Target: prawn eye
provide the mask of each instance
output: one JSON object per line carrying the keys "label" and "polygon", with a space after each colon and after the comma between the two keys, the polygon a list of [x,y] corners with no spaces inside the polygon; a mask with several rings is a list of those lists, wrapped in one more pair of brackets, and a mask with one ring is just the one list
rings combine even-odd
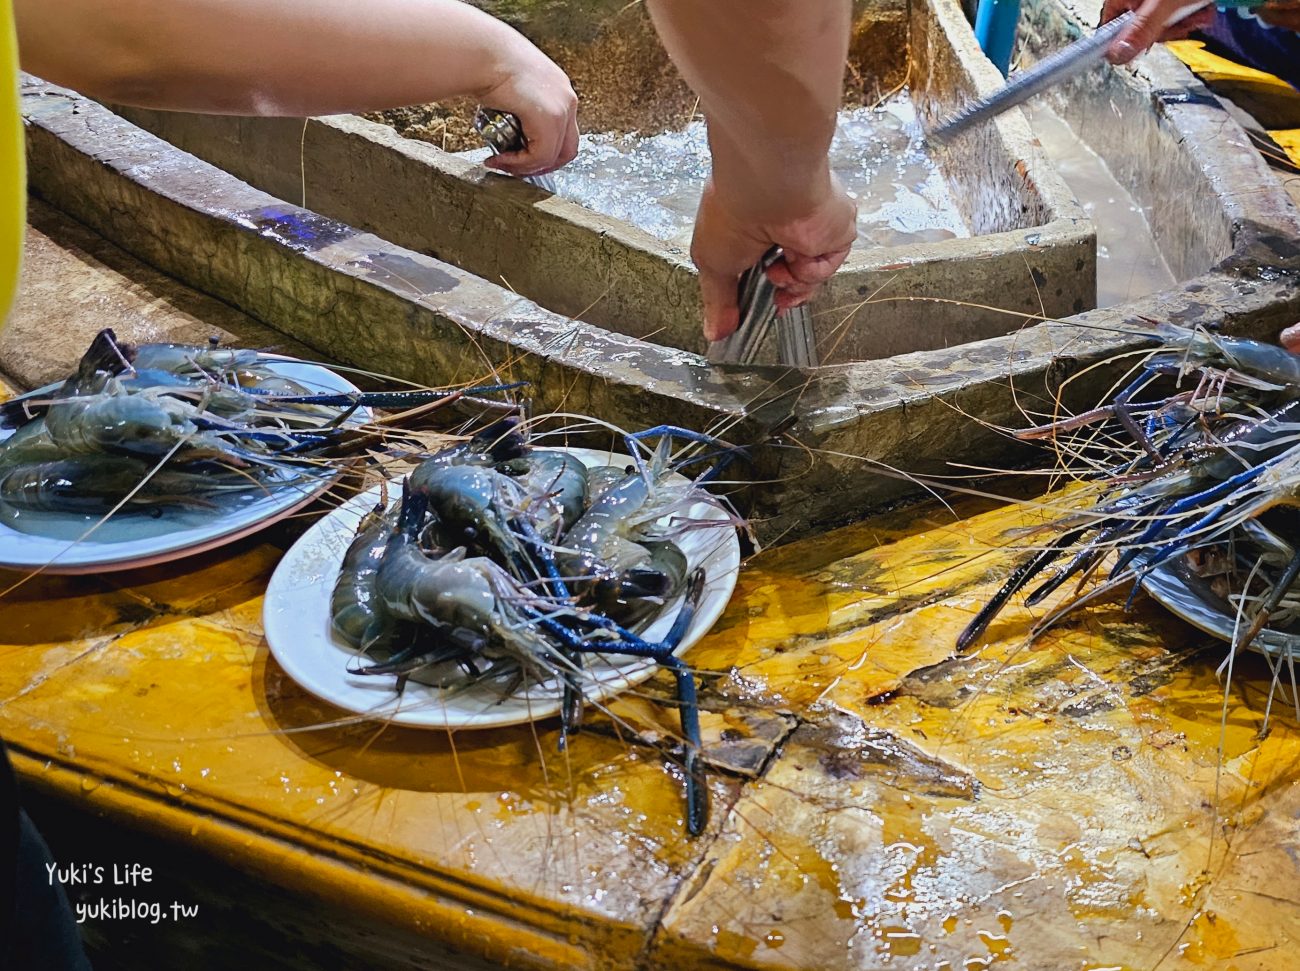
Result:
{"label": "prawn eye", "polygon": [[464,538],[468,541],[472,541],[476,539],[479,531],[473,526],[466,526],[463,531]]}

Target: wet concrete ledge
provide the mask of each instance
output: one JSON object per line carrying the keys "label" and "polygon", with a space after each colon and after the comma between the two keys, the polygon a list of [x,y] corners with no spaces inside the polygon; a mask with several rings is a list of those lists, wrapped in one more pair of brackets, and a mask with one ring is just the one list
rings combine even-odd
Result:
{"label": "wet concrete ledge", "polygon": [[[986,466],[1006,460],[1013,446],[992,428],[1023,425],[1016,398],[1049,407],[1063,380],[1095,360],[1134,344],[1121,333],[1145,327],[1142,318],[1215,325],[1263,336],[1300,318],[1300,218],[1253,152],[1200,160],[1206,176],[1224,187],[1231,217],[1231,256],[1176,290],[976,343],[818,370],[809,374],[773,369],[741,370],[711,366],[697,355],[630,338],[560,316],[469,273],[268,195],[154,137],[78,94],[27,77],[22,87],[33,191],[147,262],[337,360],[433,384],[477,380],[494,366],[513,379],[531,380],[538,411],[560,407],[638,426],[666,420],[702,428],[739,420],[730,437],[743,441],[793,411],[800,448],[767,451],[758,474],[775,480],[754,489],[752,514],[762,537],[792,537],[851,519],[917,487],[881,469],[930,474],[950,472],[950,461]],[[1190,97],[1164,104],[1165,118],[1180,127],[1229,125],[1220,109]],[[1071,386],[1077,404],[1109,379],[1101,372]],[[1183,88],[1200,89],[1183,70]]]}
{"label": "wet concrete ledge", "polygon": [[47,204],[33,198],[28,200],[26,237],[19,295],[0,333],[0,372],[17,388],[31,388],[64,380],[100,329],[110,326],[122,340],[134,343],[154,341],[201,345],[214,338],[229,346],[254,347],[310,360],[314,351],[213,297],[194,291],[145,264]]}
{"label": "wet concrete ledge", "polygon": [[[697,280],[687,252],[617,219],[494,174],[425,142],[402,137],[386,126],[348,115],[313,119],[238,119],[115,108],[148,131],[282,199],[303,200],[316,211],[506,285],[545,307],[626,334],[701,352]],[[1092,307],[1095,299],[1095,236],[1090,223],[1019,118],[1012,116],[935,153],[972,238],[855,250],[818,300],[816,329],[835,361],[873,359],[1003,334],[1016,328],[1019,314],[1069,315]],[[887,91],[892,84],[908,80],[919,117],[947,114],[973,95],[994,92],[1003,80],[982,55],[954,0],[927,0],[915,4],[858,2],[854,67]],[[641,52],[657,43],[644,10],[634,9],[601,22],[592,45],[620,42],[614,49]],[[870,328],[841,328],[839,324],[870,296]],[[572,47],[552,51],[566,66],[581,67]],[[974,306],[911,302],[916,297],[957,298]],[[642,76],[609,80],[631,88],[648,83]],[[663,71],[674,70],[661,53]]]}

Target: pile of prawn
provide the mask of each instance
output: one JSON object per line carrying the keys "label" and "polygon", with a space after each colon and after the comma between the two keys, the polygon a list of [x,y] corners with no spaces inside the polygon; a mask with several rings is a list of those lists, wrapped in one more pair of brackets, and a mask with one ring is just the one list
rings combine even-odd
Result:
{"label": "pile of prawn", "polygon": [[[683,737],[688,831],[698,835],[707,821],[707,786],[703,783],[694,675],[674,653],[692,620],[706,581],[703,568],[690,569],[678,541],[690,530],[732,530],[738,521],[723,501],[702,487],[741,450],[723,446],[706,455],[673,462],[669,449],[674,437],[705,438],[679,429],[657,429],[625,436],[631,453],[624,464],[589,468],[567,451],[535,447],[509,418],[489,426],[469,440],[426,457],[403,479],[400,501],[382,502],[363,519],[347,552],[332,595],[331,622],[339,639],[375,660],[352,668],[353,675],[396,677],[399,692],[411,676],[449,691],[468,683],[497,687],[504,698],[526,685],[562,684],[562,740],[579,725],[584,704],[584,659],[593,654],[649,659],[670,670],[675,678]],[[661,642],[647,642],[640,634],[680,599],[671,629]],[[712,464],[692,480],[678,473],[684,466],[706,460]],[[643,440],[660,436],[658,447],[646,455]],[[718,515],[700,516],[700,502]]]}
{"label": "pile of prawn", "polygon": [[0,511],[12,521],[26,512],[97,514],[147,511],[156,515],[165,507],[210,507],[222,496],[294,484],[312,476],[330,450],[338,446],[359,408],[413,403],[412,394],[426,400],[448,392],[399,392],[387,394],[321,394],[279,373],[255,350],[168,344],[126,344],[107,329],[97,335],[72,376],[47,395],[28,396],[0,405],[0,429],[17,429],[0,444]]}
{"label": "pile of prawn", "polygon": [[[674,653],[691,624],[705,587],[704,569],[691,570],[679,541],[691,530],[731,531],[740,518],[703,486],[744,451],[695,432],[665,426],[623,436],[629,452],[621,465],[590,468],[568,451],[534,446],[514,418],[495,422],[468,440],[422,457],[402,483],[401,501],[382,503],[365,516],[346,555],[331,600],[331,625],[339,638],[366,659],[352,674],[395,677],[399,693],[410,678],[456,691],[457,685],[485,686],[507,697],[527,686],[561,685],[562,740],[580,725],[588,656],[644,659],[673,671],[681,717],[690,833],[701,833],[708,814],[694,676]],[[513,390],[517,383],[451,391],[319,393],[288,378],[257,351],[169,344],[126,344],[104,329],[62,386],[0,405],[0,429],[17,428],[0,446],[0,515],[17,526],[30,513],[109,515],[217,505],[227,495],[277,489],[338,474],[338,457],[389,439],[389,417],[360,428],[361,409],[407,407],[416,413],[468,395]],[[646,641],[642,633],[679,603],[663,641]],[[672,455],[672,442],[685,439],[696,455]],[[679,472],[687,467],[706,470],[691,480]]]}
{"label": "pile of prawn", "polygon": [[[1008,600],[1063,556],[1067,561],[1027,596],[1033,606],[1073,579],[1079,582],[1075,594],[1041,620],[1037,630],[1046,629],[1078,606],[1112,590],[1145,586],[1153,597],[1198,626],[1232,644],[1233,652],[1249,646],[1268,655],[1278,676],[1284,661],[1294,674],[1294,656],[1300,653],[1300,414],[1300,356],[1280,346],[1164,324],[1156,326],[1160,346],[1140,360],[1136,377],[1107,403],[1088,412],[1018,433],[1024,440],[1043,440],[1088,469],[1086,476],[1095,483],[1083,504],[1044,527],[1054,536],[1016,570],[958,639],[960,649],[972,646]],[[1084,594],[1083,584],[1106,563],[1111,563],[1106,582]]]}

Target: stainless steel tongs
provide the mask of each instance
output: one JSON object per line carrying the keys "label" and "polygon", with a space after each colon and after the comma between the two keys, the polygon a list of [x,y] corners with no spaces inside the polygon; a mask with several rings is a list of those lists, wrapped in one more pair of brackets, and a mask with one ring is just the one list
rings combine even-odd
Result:
{"label": "stainless steel tongs", "polygon": [[[1005,87],[990,96],[973,100],[927,134],[927,140],[936,144],[946,141],[966,130],[1023,103],[1032,97],[1083,72],[1102,60],[1111,43],[1134,19],[1136,13],[1129,11],[1099,27],[1092,33],[1044,58],[1031,68],[1017,72],[1008,79]],[[1164,27],[1169,27],[1211,5],[1247,8],[1260,5],[1266,0],[1196,0],[1174,11]]]}
{"label": "stainless steel tongs", "polygon": [[767,278],[765,271],[784,255],[779,247],[772,247],[759,262],[742,276],[739,285],[740,322],[736,331],[725,339],[711,343],[707,355],[709,360],[718,363],[753,364],[775,323],[778,356],[781,363],[789,367],[811,368],[819,365],[810,311],[806,304],[777,314],[774,301],[776,288]]}
{"label": "stainless steel tongs", "polygon": [[[523,150],[526,146],[526,140],[519,119],[511,113],[496,109],[479,106],[476,111],[473,122],[475,128],[493,154],[499,154]],[[556,183],[551,175],[523,177],[525,181],[553,194],[557,191]]]}

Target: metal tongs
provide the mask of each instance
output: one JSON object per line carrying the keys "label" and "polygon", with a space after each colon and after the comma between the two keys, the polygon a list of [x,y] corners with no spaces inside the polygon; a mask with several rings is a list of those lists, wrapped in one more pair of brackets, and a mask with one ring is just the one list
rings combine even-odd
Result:
{"label": "metal tongs", "polygon": [[[814,367],[818,364],[810,313],[805,305],[777,315],[774,300],[776,289],[767,278],[765,271],[782,257],[782,250],[774,246],[758,264],[743,275],[740,282],[741,323],[736,332],[725,340],[711,343],[708,358],[716,362],[752,364],[775,321],[778,332],[778,353],[783,364],[795,367]],[[521,150],[526,144],[519,118],[508,112],[480,106],[476,111],[473,123],[486,145],[496,154]],[[549,176],[527,177],[523,180],[552,193],[556,192],[555,180]]]}
{"label": "metal tongs", "polygon": [[784,365],[801,368],[813,368],[819,364],[809,308],[806,304],[777,314],[774,301],[776,288],[767,278],[766,271],[782,257],[783,253],[779,247],[772,247],[759,262],[742,276],[739,285],[740,324],[730,337],[709,344],[708,359],[716,363],[753,364],[775,323],[777,333],[779,361]]}
{"label": "metal tongs", "polygon": [[[524,150],[527,144],[519,118],[509,112],[480,106],[476,110],[473,122],[475,128],[494,155]],[[552,175],[524,176],[523,180],[553,194],[558,191]]]}
{"label": "metal tongs", "polygon": [[[1005,87],[991,96],[974,100],[928,133],[927,138],[933,144],[941,143],[1022,103],[1040,93],[1081,73],[1102,60],[1111,43],[1134,20],[1135,12],[1129,11],[1095,29],[1093,33],[1046,57],[1030,69],[1017,72],[1009,78]],[[1176,10],[1165,24],[1167,28],[1212,5],[1247,8],[1261,5],[1266,0],[1198,0]]]}

